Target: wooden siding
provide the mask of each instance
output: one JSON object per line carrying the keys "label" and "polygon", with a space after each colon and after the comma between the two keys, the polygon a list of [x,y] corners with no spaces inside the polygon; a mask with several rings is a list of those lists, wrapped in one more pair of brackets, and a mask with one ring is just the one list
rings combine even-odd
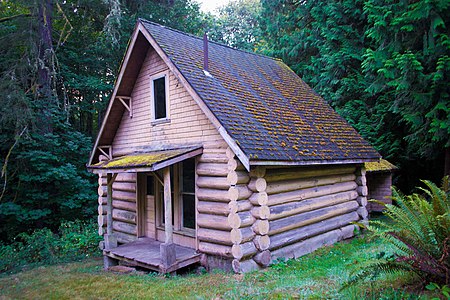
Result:
{"label": "wooden siding", "polygon": [[169,70],[169,116],[170,122],[162,122],[152,126],[151,114],[150,76],[151,76],[169,69],[154,50],[150,49],[143,64],[131,96],[133,103],[133,117],[131,118],[126,110],[123,114],[122,119],[113,142],[113,154],[115,157],[129,153],[140,147],[163,147],[166,145],[176,146],[177,145],[182,146],[188,143],[199,143],[207,141],[223,140],[218,132],[174,75]]}
{"label": "wooden siding", "polygon": [[[391,204],[392,202],[391,196],[392,196],[391,186],[392,184],[392,172],[374,172],[367,174],[368,199],[374,199],[383,202],[387,204]],[[369,202],[367,206],[369,212],[380,212],[383,210],[383,206],[377,203]]]}

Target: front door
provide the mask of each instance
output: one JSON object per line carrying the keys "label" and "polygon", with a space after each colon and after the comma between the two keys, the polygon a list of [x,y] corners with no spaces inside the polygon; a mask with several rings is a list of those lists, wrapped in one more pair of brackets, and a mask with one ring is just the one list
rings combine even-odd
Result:
{"label": "front door", "polygon": [[156,238],[155,197],[155,179],[153,175],[149,174],[139,174],[138,181],[138,215],[138,237],[147,237],[155,239]]}

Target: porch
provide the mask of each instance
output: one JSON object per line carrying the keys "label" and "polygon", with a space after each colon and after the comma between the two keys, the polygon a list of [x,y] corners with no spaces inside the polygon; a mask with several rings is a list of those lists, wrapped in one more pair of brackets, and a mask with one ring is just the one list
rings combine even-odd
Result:
{"label": "porch", "polygon": [[150,238],[139,238],[138,240],[113,248],[103,250],[103,254],[109,258],[119,261],[126,262],[128,265],[135,266],[162,273],[170,273],[182,268],[198,263],[200,260],[200,254],[193,249],[174,244],[175,257],[175,262],[169,265],[165,264],[162,259],[160,250],[163,243]]}

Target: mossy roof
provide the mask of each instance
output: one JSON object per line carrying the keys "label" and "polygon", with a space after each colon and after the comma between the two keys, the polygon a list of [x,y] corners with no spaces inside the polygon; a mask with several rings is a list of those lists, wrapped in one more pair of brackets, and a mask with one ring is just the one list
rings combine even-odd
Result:
{"label": "mossy roof", "polygon": [[333,110],[328,103],[313,90],[282,61],[265,56],[239,50],[213,42],[209,42],[209,73],[213,76],[207,76],[203,70],[203,39],[141,19],[141,23],[187,80],[222,125],[251,161],[300,161],[305,162],[350,160],[367,161],[381,158],[376,150],[357,133],[355,129]]}
{"label": "mossy roof", "polygon": [[151,168],[155,166],[155,164],[162,163],[169,160],[198,149],[198,147],[194,148],[185,148],[155,151],[144,153],[137,153],[119,157],[106,161],[102,161],[98,163],[91,165],[90,168],[95,169],[126,169],[147,168]]}
{"label": "mossy roof", "polygon": [[399,169],[397,167],[388,161],[384,159],[380,159],[379,161],[373,162],[366,162],[364,165],[366,169],[367,172],[390,172],[394,170]]}

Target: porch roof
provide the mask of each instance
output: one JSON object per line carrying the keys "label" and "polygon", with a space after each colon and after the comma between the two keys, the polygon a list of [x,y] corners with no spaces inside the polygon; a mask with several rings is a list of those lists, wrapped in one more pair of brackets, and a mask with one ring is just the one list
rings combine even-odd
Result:
{"label": "porch roof", "polygon": [[110,160],[103,161],[86,167],[93,173],[112,173],[135,172],[150,172],[155,171],[198,155],[203,152],[203,147],[191,147],[187,148],[168,149],[141,153],[135,153],[115,158]]}

